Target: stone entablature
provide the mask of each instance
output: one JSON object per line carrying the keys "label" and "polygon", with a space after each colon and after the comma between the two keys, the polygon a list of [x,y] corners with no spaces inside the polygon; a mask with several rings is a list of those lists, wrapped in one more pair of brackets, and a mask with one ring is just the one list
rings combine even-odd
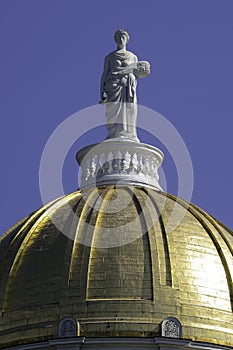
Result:
{"label": "stone entablature", "polygon": [[6,348],[3,350],[25,350],[40,349],[47,350],[51,349],[62,350],[98,350],[102,349],[123,350],[127,349],[142,350],[146,350],[150,349],[157,350],[179,350],[183,349],[196,350],[232,350],[233,348],[231,347],[224,346],[201,342],[196,342],[189,340],[176,339],[160,338],[95,338],[75,337],[77,338],[62,339],[52,340],[44,342],[18,346]]}

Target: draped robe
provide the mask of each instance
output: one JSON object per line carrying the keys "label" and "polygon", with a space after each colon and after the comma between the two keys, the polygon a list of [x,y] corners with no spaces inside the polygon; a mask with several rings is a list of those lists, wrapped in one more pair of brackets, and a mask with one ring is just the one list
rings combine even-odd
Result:
{"label": "draped robe", "polygon": [[107,138],[126,137],[132,140],[138,141],[136,130],[137,108],[137,99],[136,92],[137,80],[133,72],[133,71],[137,66],[138,58],[132,53],[125,50],[118,50],[109,54],[105,59],[104,72],[101,81],[101,93],[106,93],[106,100],[103,102],[106,103],[106,117],[108,134]]}

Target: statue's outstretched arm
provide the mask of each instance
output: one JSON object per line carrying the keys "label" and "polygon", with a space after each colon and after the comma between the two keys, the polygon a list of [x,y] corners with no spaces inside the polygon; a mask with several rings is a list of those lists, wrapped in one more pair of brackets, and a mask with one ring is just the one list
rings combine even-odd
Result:
{"label": "statue's outstretched arm", "polygon": [[101,78],[100,91],[100,97],[102,102],[104,102],[105,99],[106,101],[107,95],[105,89],[105,84],[108,72],[110,68],[109,60],[109,56],[106,56],[105,59],[104,64],[104,68],[103,73]]}

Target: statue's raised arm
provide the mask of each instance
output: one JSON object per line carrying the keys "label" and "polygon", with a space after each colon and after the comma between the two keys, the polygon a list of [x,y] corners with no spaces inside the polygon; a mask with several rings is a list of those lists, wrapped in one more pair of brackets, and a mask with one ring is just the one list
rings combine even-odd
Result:
{"label": "statue's raised arm", "polygon": [[109,54],[105,57],[104,68],[101,80],[100,89],[100,104],[106,104],[106,113],[108,134],[107,138],[116,138],[123,137],[138,141],[136,133],[137,105],[137,96],[136,94],[137,78],[146,77],[150,72],[150,65],[147,61],[138,62],[137,56],[131,52],[126,50],[126,46],[129,40],[129,34],[124,30],[117,30],[114,35],[114,39],[117,44],[117,49]]}

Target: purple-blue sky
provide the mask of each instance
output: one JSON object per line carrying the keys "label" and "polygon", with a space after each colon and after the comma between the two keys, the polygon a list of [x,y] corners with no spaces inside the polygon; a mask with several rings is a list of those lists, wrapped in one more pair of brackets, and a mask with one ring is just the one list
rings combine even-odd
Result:
{"label": "purple-blue sky", "polygon": [[[216,217],[228,226],[233,229],[232,201],[233,197],[233,164],[232,160],[233,132],[233,0],[169,0],[119,1],[100,0],[96,1],[60,0],[0,0],[0,41],[1,45],[0,66],[1,170],[1,233],[21,218],[42,205],[39,189],[39,167],[41,154],[48,138],[55,128],[69,116],[79,110],[97,104],[99,100],[99,83],[102,71],[104,56],[115,48],[113,34],[116,28],[126,28],[132,37],[127,48],[136,53],[140,59],[146,59],[151,62],[152,72],[139,86],[139,103],[156,110],[168,119],[177,129],[185,141],[193,162],[195,180],[192,202]],[[77,166],[74,158],[76,149],[74,145],[68,155],[64,170],[64,186],[67,193],[77,189]],[[175,177],[170,169],[170,157],[165,153],[164,171],[170,183],[168,189],[175,194]],[[99,140],[103,137],[100,132],[99,136],[89,135],[89,142]]]}

